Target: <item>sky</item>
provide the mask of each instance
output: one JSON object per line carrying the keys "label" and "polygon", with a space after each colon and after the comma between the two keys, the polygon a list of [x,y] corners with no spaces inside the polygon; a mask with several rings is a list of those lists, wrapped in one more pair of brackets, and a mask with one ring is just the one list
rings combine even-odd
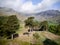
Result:
{"label": "sky", "polygon": [[52,10],[52,9],[56,10],[60,10],[60,0],[0,0],[0,7],[6,7],[11,8],[19,12],[24,13],[35,13],[47,10]]}

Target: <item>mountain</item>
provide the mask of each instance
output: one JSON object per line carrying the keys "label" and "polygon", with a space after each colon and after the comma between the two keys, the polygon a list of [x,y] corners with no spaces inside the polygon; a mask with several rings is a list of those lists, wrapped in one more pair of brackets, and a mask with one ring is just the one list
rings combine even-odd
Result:
{"label": "mountain", "polygon": [[26,16],[31,17],[31,16],[35,17],[36,20],[41,21],[47,20],[48,21],[56,22],[60,22],[60,11],[58,10],[47,10],[45,11],[40,12],[31,14],[25,14]]}
{"label": "mountain", "polygon": [[43,19],[42,18],[48,21],[57,22],[59,22],[60,24],[60,11],[58,10],[46,10],[48,11],[43,11],[35,14],[35,16],[39,18],[39,19]]}
{"label": "mountain", "polygon": [[26,14],[18,12],[10,8],[2,7],[0,7],[0,16],[3,15],[8,15],[6,16],[12,15],[16,15],[17,16],[19,20],[23,21],[28,17],[33,17],[31,16],[35,17],[36,20],[41,21],[47,20],[48,21],[55,22],[59,22],[60,24],[60,11],[58,10],[51,10],[43,11],[38,13],[30,14]]}
{"label": "mountain", "polygon": [[23,21],[24,19],[25,21],[26,16],[25,16],[18,12],[10,8],[2,7],[0,7],[0,16],[4,15],[2,16],[6,15],[5,16],[15,15],[19,18],[18,19]]}
{"label": "mountain", "polygon": [[17,16],[19,20],[23,20],[23,21],[28,17],[33,17],[31,16],[35,17],[36,20],[40,20],[41,21],[46,19],[42,16],[36,16],[35,14],[31,15],[33,14],[26,14],[18,12],[10,8],[4,7],[0,7],[0,16],[3,15],[8,15],[6,16],[15,15]]}
{"label": "mountain", "polygon": [[60,11],[58,10],[46,10],[48,11],[43,11],[36,14],[36,15],[40,15],[47,16],[45,15],[50,16],[56,16],[60,15]]}

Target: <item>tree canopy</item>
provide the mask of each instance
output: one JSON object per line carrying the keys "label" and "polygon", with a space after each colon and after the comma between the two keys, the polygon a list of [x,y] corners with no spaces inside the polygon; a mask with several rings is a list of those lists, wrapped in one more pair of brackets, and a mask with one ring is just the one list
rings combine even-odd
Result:
{"label": "tree canopy", "polygon": [[35,20],[34,21],[34,17],[27,17],[29,18],[25,20],[25,26],[27,26],[33,28],[36,26],[38,27],[39,26],[39,22]]}
{"label": "tree canopy", "polygon": [[5,37],[9,36],[14,33],[19,29],[19,23],[17,18],[16,15],[13,15],[9,16],[0,16],[0,36],[3,37],[4,36]]}
{"label": "tree canopy", "polygon": [[48,22],[46,21],[44,21],[40,23],[40,28],[44,27],[43,28],[43,30],[48,30]]}
{"label": "tree canopy", "polygon": [[25,26],[33,27],[33,25],[34,17],[29,17],[29,18],[25,20]]}

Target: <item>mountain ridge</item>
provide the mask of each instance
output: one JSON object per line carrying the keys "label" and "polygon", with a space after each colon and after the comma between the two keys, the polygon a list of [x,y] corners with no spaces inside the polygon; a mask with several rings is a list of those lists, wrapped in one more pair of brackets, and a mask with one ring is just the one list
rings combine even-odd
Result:
{"label": "mountain ridge", "polygon": [[20,20],[24,20],[28,18],[29,17],[35,17],[36,20],[43,21],[45,20],[52,21],[60,22],[59,19],[60,21],[60,11],[58,10],[48,10],[37,13],[31,14],[27,14],[21,13],[9,8],[4,7],[0,7],[0,16],[3,15],[17,15],[18,19]]}
{"label": "mountain ridge", "polygon": [[27,17],[18,12],[10,8],[2,7],[0,7],[0,16],[5,16],[16,15],[17,16],[19,20],[25,20],[23,19]]}

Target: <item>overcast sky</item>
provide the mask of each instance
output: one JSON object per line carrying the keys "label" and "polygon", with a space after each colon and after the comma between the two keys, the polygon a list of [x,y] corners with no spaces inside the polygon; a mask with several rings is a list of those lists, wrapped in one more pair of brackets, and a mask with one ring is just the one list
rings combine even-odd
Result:
{"label": "overcast sky", "polygon": [[6,7],[11,8],[17,11],[25,13],[34,13],[46,10],[52,10],[50,9],[60,10],[60,0],[0,0],[0,7]]}

